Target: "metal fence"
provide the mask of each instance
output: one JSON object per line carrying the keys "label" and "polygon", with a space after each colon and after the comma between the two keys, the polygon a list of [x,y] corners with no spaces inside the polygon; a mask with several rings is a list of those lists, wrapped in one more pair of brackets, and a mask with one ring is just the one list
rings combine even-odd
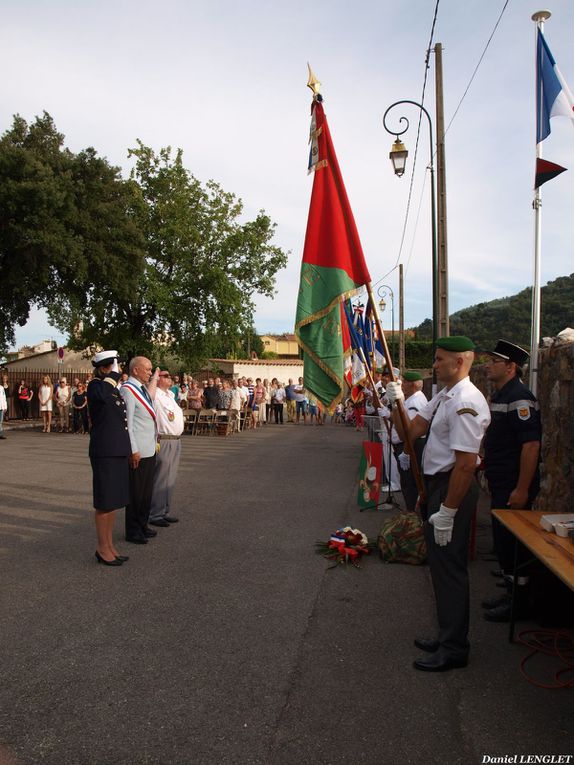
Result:
{"label": "metal fence", "polygon": [[2,380],[8,382],[7,395],[8,404],[7,419],[19,419],[21,415],[18,400],[18,388],[23,380],[33,392],[33,397],[29,405],[29,417],[34,418],[40,418],[38,390],[45,376],[49,377],[53,385],[60,379],[66,378],[69,385],[73,386],[76,379],[85,384],[88,374],[86,370],[78,371],[71,368],[63,368],[57,371],[53,369],[35,370],[24,369],[12,370],[8,369],[2,372]]}

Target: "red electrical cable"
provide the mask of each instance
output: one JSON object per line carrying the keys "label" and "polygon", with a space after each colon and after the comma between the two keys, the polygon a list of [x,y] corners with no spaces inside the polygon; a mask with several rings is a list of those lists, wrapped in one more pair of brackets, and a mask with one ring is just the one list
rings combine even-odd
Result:
{"label": "red electrical cable", "polygon": [[[574,637],[565,631],[543,629],[539,630],[528,630],[518,634],[518,641],[532,650],[522,660],[520,664],[521,674],[532,684],[540,688],[551,689],[574,687]],[[554,676],[555,684],[544,683],[535,679],[527,673],[525,668],[528,661],[539,653],[557,658],[565,664],[556,671]],[[565,675],[570,675],[570,678],[563,679]]]}

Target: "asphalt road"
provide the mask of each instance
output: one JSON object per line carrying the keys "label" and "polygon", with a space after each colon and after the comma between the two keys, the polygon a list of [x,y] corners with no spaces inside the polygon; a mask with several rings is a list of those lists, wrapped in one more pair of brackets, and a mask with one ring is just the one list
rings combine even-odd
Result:
{"label": "asphalt road", "polygon": [[[164,530],[144,548],[120,543],[131,560],[119,569],[96,565],[87,437],[12,430],[0,445],[0,537],[1,603],[0,764],[132,765],[294,765],[472,763],[495,762],[484,757],[573,754],[573,690],[545,690],[528,683],[518,668],[528,650],[507,640],[507,627],[482,621],[480,599],[499,593],[489,572],[494,564],[481,558],[472,564],[472,650],[470,667],[438,675],[417,672],[410,666],[419,653],[412,645],[414,635],[434,635],[434,605],[427,568],[384,564],[374,555],[360,568],[329,569],[313,546],[339,525],[349,523],[375,536],[387,512],[358,512],[355,500],[361,436],[345,426],[306,427],[287,424],[227,437],[185,437],[176,499],[180,523]],[[479,549],[484,554],[490,547],[487,513],[480,514]],[[536,664],[539,676],[550,683],[556,664],[546,656]],[[117,520],[117,537],[121,539],[122,519]]]}

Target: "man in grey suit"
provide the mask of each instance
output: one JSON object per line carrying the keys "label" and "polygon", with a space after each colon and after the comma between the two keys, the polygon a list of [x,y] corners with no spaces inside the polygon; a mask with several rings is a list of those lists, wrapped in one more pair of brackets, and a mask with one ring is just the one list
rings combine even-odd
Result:
{"label": "man in grey suit", "polygon": [[157,446],[157,432],[156,415],[153,402],[157,385],[159,369],[152,375],[152,366],[150,360],[139,355],[131,360],[129,366],[129,378],[121,387],[120,392],[125,402],[131,449],[129,460],[130,470],[130,500],[125,512],[126,526],[126,540],[135,544],[146,544],[149,538],[154,536],[158,533],[148,527],[148,520],[150,511]]}

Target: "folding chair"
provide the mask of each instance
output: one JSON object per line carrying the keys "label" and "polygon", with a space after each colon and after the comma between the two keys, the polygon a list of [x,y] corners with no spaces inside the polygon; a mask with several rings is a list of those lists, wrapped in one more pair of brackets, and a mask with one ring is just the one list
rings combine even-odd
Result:
{"label": "folding chair", "polygon": [[212,434],[215,420],[215,413],[209,409],[201,409],[197,418],[195,432],[198,435]]}
{"label": "folding chair", "polygon": [[230,427],[230,417],[228,411],[221,410],[217,412],[215,419],[215,432],[219,435],[227,436],[231,432]]}
{"label": "folding chair", "polygon": [[194,435],[198,420],[199,410],[190,410],[185,419],[185,430],[192,435]]}

